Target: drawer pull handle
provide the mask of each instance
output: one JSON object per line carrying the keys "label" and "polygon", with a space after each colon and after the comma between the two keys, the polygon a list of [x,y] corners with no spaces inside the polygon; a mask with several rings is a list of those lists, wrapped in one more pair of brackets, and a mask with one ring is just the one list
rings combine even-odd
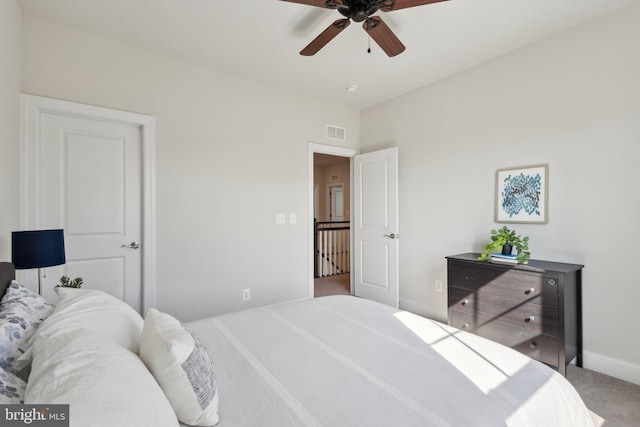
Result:
{"label": "drawer pull handle", "polygon": [[461,327],[464,329],[468,328],[470,325],[470,324],[471,323],[467,322]]}
{"label": "drawer pull handle", "polygon": [[523,292],[527,295],[528,295],[535,292],[535,288],[530,288],[526,290]]}
{"label": "drawer pull handle", "polygon": [[552,279],[548,279],[548,284],[552,286],[556,285],[556,280],[551,278]]}
{"label": "drawer pull handle", "polygon": [[524,319],[524,321],[528,323],[529,322],[535,320],[535,316],[531,315]]}
{"label": "drawer pull handle", "polygon": [[534,341],[530,343],[529,346],[531,349],[535,349],[537,347],[537,343]]}
{"label": "drawer pull handle", "polygon": [[469,300],[466,300],[466,299],[462,301],[461,304],[462,305],[464,306],[468,304],[469,302]]}

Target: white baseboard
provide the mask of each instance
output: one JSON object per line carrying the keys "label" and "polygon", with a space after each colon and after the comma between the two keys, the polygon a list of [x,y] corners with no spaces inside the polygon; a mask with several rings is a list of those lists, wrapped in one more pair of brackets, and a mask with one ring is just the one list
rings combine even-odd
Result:
{"label": "white baseboard", "polygon": [[583,350],[583,366],[588,369],[598,372],[629,382],[640,385],[640,365],[636,365],[593,352]]}
{"label": "white baseboard", "polygon": [[447,322],[447,315],[446,310],[443,314],[441,311],[434,308],[411,300],[405,299],[400,298],[400,308],[418,315],[445,323]]}

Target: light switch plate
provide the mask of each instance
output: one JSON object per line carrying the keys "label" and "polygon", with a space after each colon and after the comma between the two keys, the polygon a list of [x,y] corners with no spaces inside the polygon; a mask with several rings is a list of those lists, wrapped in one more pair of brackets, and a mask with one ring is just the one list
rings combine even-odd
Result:
{"label": "light switch plate", "polygon": [[283,213],[278,213],[276,216],[276,224],[280,225],[285,224],[285,214]]}

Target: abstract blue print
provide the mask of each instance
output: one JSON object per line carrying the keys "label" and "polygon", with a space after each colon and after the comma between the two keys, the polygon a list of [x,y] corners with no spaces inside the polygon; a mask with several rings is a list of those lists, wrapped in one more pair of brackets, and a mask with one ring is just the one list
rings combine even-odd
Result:
{"label": "abstract blue print", "polygon": [[540,216],[540,200],[542,184],[542,178],[540,174],[528,175],[522,173],[513,176],[510,174],[503,180],[504,188],[502,192],[502,207],[510,218],[518,214],[523,211],[530,215]]}

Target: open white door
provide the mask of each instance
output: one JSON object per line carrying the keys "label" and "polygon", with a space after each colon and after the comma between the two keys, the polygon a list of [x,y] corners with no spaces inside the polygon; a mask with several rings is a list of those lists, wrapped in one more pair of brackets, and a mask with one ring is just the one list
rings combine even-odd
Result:
{"label": "open white door", "polygon": [[354,208],[353,223],[354,243],[355,295],[361,297],[374,300],[397,308],[399,304],[398,211],[397,147],[354,156]]}

